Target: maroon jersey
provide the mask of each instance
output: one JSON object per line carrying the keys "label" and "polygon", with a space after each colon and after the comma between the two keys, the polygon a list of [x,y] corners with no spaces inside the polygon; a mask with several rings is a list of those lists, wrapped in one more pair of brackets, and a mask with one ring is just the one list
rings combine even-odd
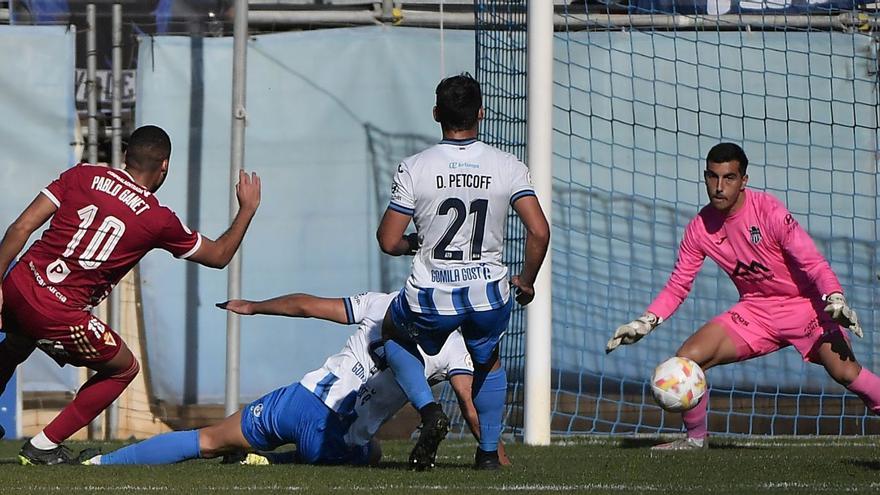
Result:
{"label": "maroon jersey", "polygon": [[80,164],[63,173],[41,192],[58,207],[47,230],[22,256],[18,266],[9,274],[30,304],[54,306],[58,302],[72,309],[88,311],[103,300],[123,276],[152,248],[162,248],[179,258],[187,258],[197,251],[201,243],[201,236],[184,225],[172,210],[162,205],[152,193],[139,186],[127,172],[98,165]]}

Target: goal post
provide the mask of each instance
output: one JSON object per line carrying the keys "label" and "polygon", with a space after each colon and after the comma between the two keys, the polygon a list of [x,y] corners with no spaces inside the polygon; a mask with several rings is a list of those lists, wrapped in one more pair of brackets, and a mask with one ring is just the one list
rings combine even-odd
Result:
{"label": "goal post", "polygon": [[[552,185],[553,179],[552,164],[553,26],[553,1],[533,1],[528,3],[527,42],[527,96],[528,100],[527,145],[527,160],[533,184],[545,214],[552,224]],[[524,443],[531,445],[546,445],[550,444],[552,325],[552,243],[535,283],[536,297],[528,307],[525,338],[524,413]]]}

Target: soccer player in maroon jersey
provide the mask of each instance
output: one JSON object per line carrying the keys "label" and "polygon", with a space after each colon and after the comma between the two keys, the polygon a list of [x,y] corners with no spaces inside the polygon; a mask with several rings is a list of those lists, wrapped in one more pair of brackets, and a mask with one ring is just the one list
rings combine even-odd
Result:
{"label": "soccer player in maroon jersey", "polygon": [[126,152],[124,170],[83,163],[69,169],[46,187],[8,228],[0,244],[0,273],[4,273],[24,246],[29,236],[51,218],[49,228],[28,248],[3,281],[0,296],[0,324],[7,336],[0,344],[0,394],[17,366],[38,347],[59,363],[91,368],[96,373],[80,388],[73,400],[40,433],[23,445],[19,457],[22,464],[58,464],[72,462],[72,453],[61,443],[90,422],[120,395],[139,372],[139,363],[116,332],[90,313],[110,292],[116,283],[149,251],[159,247],[177,257],[215,268],[224,268],[235,254],[260,203],[261,185],[258,175],[240,172],[236,192],[240,208],[229,229],[214,241],[186,227],[172,210],[160,203],[154,194],[162,185],[168,173],[171,143],[165,131],[155,126],[143,126],[132,132]]}

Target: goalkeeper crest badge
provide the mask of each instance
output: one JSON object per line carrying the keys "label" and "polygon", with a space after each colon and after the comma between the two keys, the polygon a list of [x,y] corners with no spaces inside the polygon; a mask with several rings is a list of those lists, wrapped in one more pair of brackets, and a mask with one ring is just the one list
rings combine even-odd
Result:
{"label": "goalkeeper crest badge", "polygon": [[760,230],[757,226],[751,226],[750,228],[750,232],[751,240],[754,244],[758,244],[761,241],[762,237]]}

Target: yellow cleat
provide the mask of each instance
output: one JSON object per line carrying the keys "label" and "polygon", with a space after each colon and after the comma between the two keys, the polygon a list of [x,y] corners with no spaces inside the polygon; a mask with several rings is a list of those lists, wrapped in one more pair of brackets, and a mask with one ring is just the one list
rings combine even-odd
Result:
{"label": "yellow cleat", "polygon": [[253,453],[248,453],[245,458],[240,461],[239,464],[244,465],[260,466],[267,465],[271,464],[270,460],[265,456],[259,454]]}

